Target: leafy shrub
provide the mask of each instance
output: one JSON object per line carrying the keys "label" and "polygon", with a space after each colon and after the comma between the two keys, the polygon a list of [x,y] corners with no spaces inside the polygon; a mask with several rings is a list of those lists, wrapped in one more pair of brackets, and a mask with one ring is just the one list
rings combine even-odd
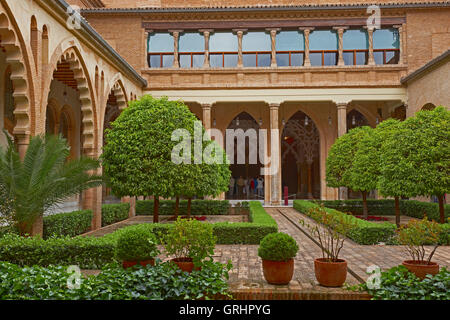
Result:
{"label": "leafy shrub", "polygon": [[149,260],[155,258],[159,254],[159,250],[157,248],[157,241],[155,236],[153,233],[146,231],[142,229],[133,229],[124,231],[118,238],[115,250],[115,255],[118,260],[127,261],[138,261]]}
{"label": "leafy shrub", "polygon": [[216,242],[216,238],[213,233],[213,228],[211,224],[203,223],[193,219],[189,220],[179,218],[162,238],[163,245],[168,255],[172,255],[176,258],[192,258],[194,263],[198,265],[206,258],[212,259]]}
{"label": "leafy shrub", "polygon": [[360,290],[366,291],[373,296],[372,300],[450,300],[450,271],[443,267],[439,273],[435,276],[427,275],[426,279],[420,280],[404,266],[398,266],[392,268],[385,272],[381,273],[381,280],[379,288],[375,289],[369,289],[366,283],[365,283],[360,286]]}
{"label": "leafy shrub", "polygon": [[[229,213],[230,204],[228,200],[192,200],[191,207],[191,211],[193,215],[225,215]],[[154,205],[153,200],[141,200],[136,202],[136,215],[153,215],[153,207]],[[159,209],[159,215],[174,215],[175,211],[175,200],[160,200]],[[179,215],[187,215],[187,208],[188,200],[180,200],[179,207]]]}
{"label": "leafy shrub", "polygon": [[116,223],[125,220],[129,218],[129,214],[130,204],[128,203],[121,203],[117,204],[107,204],[102,206],[102,227]]}
{"label": "leafy shrub", "polygon": [[[381,242],[390,243],[395,235],[396,225],[389,223],[377,223],[366,221],[333,209],[325,208],[325,211],[329,214],[336,217],[345,217],[353,226],[348,232],[347,236],[359,244],[367,245],[376,244]],[[300,212],[308,215],[311,208],[317,208],[319,205],[310,201],[302,200],[294,200],[294,208]]]}
{"label": "leafy shrub", "polygon": [[[426,216],[430,220],[439,221],[440,217],[439,210],[439,205],[436,203],[416,201],[414,200],[401,200],[400,203],[400,207],[402,214],[415,218],[422,219]],[[447,219],[450,218],[450,205],[446,204],[444,207],[445,216]]]}
{"label": "leafy shrub", "polygon": [[61,213],[43,217],[43,235],[44,239],[48,238],[52,236],[69,236],[73,237],[84,233],[90,230],[92,221],[93,215],[91,210],[84,210],[80,211],[77,211],[65,213]]}
{"label": "leafy shrub", "polygon": [[114,262],[114,254],[115,242],[110,239],[106,238],[78,237],[74,238],[68,237],[43,239],[38,237],[33,238],[29,237],[27,238],[12,234],[8,234],[0,238],[0,261],[7,261],[22,266],[29,266],[38,265],[42,266],[55,265],[77,265],[84,269],[98,269],[108,263]]}
{"label": "leafy shrub", "polygon": [[98,276],[91,276],[81,279],[80,289],[67,289],[67,282],[69,275],[65,266],[51,266],[47,268],[35,266],[24,268],[8,263],[0,262],[0,300],[120,300],[165,300],[230,298],[228,291],[228,273],[232,266],[230,264],[225,266],[219,263],[207,262],[203,265],[201,271],[195,270],[189,274],[180,270],[171,263],[158,263],[154,266],[125,269],[113,264],[106,266]]}
{"label": "leafy shrub", "polygon": [[287,261],[295,257],[298,251],[298,246],[296,242],[290,235],[284,233],[278,232],[280,233],[273,233],[266,236],[262,239],[258,251],[258,256],[264,260],[277,261]]}

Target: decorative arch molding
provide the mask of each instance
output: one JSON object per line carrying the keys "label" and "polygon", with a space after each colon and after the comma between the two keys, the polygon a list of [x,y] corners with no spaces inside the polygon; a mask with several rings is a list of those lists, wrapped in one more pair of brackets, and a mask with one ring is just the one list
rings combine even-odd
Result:
{"label": "decorative arch molding", "polygon": [[432,103],[427,103],[425,104],[424,104],[420,110],[424,110],[431,111],[435,109],[436,107],[436,105]]}
{"label": "decorative arch molding", "polygon": [[45,84],[42,100],[45,107],[50,90],[50,84],[53,78],[53,73],[59,63],[65,62],[69,63],[70,67],[74,74],[81,104],[82,124],[83,131],[82,132],[83,149],[85,154],[96,156],[98,144],[97,135],[98,130],[97,120],[95,91],[89,73],[83,58],[81,46],[77,39],[73,38],[67,38],[56,48],[51,58]]}
{"label": "decorative arch molding", "polygon": [[126,108],[128,104],[128,102],[132,98],[128,99],[124,83],[123,77],[121,73],[116,73],[108,83],[108,85],[105,92],[105,97],[107,97],[111,91],[113,91],[115,95],[119,105],[119,110],[122,110]]}
{"label": "decorative arch molding", "polygon": [[368,109],[362,107],[358,104],[352,103],[347,109],[347,115],[352,111],[354,110],[360,113],[367,121],[368,125],[373,126],[371,127],[376,127],[376,120],[377,116],[371,112],[367,110]]}
{"label": "decorative arch molding", "polygon": [[[259,126],[259,114],[255,114],[258,113],[252,108],[248,108],[247,106],[243,105],[238,108],[238,110],[228,115],[226,120],[222,122],[225,124],[225,127],[222,129],[225,130],[230,127],[231,124],[232,126],[232,121],[242,113],[246,113],[251,116],[251,117]],[[267,127],[268,123],[263,123],[263,125],[258,127],[261,129],[265,129]],[[265,111],[261,111],[261,114],[264,114]],[[221,129],[223,128],[219,128],[217,129]],[[267,109],[268,111],[268,106]]]}
{"label": "decorative arch molding", "polygon": [[[14,90],[13,94],[14,102],[14,114],[16,121],[13,132],[14,135],[18,141],[19,145],[27,145],[29,136],[32,132],[31,119],[31,102],[34,101],[30,93],[32,84],[28,81],[30,74],[29,68],[30,68],[27,57],[26,46],[24,45],[22,37],[14,21],[10,17],[9,13],[0,11],[0,47],[5,51],[6,63],[10,66],[11,76],[10,75]],[[0,10],[2,10],[3,2],[1,2]]]}

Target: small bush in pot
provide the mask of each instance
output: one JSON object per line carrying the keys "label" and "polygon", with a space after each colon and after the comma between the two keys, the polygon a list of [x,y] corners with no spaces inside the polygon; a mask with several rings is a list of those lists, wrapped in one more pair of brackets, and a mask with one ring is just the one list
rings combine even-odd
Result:
{"label": "small bush in pot", "polygon": [[122,262],[124,268],[128,268],[138,264],[145,266],[149,264],[154,266],[154,258],[160,253],[157,247],[157,240],[154,234],[141,229],[136,229],[132,230],[124,230],[119,237],[115,249],[115,257]]}
{"label": "small bush in pot", "polygon": [[322,258],[317,258],[314,262],[316,278],[320,285],[328,287],[341,287],[345,282],[347,274],[347,262],[339,257],[348,233],[349,233],[355,225],[345,216],[334,216],[327,213],[322,205],[321,207],[314,207],[309,210],[308,215],[314,219],[319,224],[307,224],[304,220],[300,220],[301,224],[306,225],[313,237],[319,242],[322,252]]}
{"label": "small bush in pot", "polygon": [[262,239],[258,251],[258,255],[262,258],[264,276],[267,282],[271,284],[282,285],[288,284],[292,280],[294,269],[294,259],[299,249],[295,240],[287,234],[279,232],[280,233],[275,233],[269,234]]}
{"label": "small bush in pot", "polygon": [[212,255],[213,255],[216,242],[216,237],[214,236],[212,224],[203,223],[194,219],[183,219],[179,218],[174,224],[174,227],[169,229],[167,233],[161,237],[167,255],[175,257],[171,260],[176,263],[183,271],[190,272],[195,268],[200,268],[203,261],[206,259],[212,260]]}
{"label": "small bush in pot", "polygon": [[[407,260],[402,263],[407,269],[421,279],[425,278],[427,274],[435,275],[435,274],[439,273],[439,265],[431,260],[439,245],[439,239],[441,231],[441,226],[437,223],[433,221],[428,221],[427,217],[424,217],[423,220],[410,220],[407,225],[401,227],[398,232],[398,241],[401,245],[405,245],[406,249],[412,260]],[[426,260],[426,254],[425,245],[434,245],[433,249]]]}

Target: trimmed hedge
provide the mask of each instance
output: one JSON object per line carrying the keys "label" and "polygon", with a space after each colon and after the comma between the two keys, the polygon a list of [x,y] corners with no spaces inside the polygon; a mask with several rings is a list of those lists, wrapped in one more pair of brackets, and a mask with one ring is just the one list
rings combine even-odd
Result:
{"label": "trimmed hedge", "polygon": [[102,227],[116,223],[125,220],[129,218],[129,214],[130,204],[128,203],[121,203],[117,204],[107,204],[102,206]]}
{"label": "trimmed hedge", "polygon": [[[229,200],[200,200],[194,199],[191,203],[191,211],[192,215],[225,215],[229,213],[230,205]],[[153,200],[140,200],[136,202],[136,215],[153,215],[153,208],[154,204]],[[174,215],[175,209],[176,200],[161,200],[159,207],[159,215]],[[179,207],[179,215],[187,215],[187,208],[188,200],[180,200]]]}
{"label": "trimmed hedge", "polygon": [[[351,239],[359,244],[368,245],[376,244],[381,242],[390,243],[395,236],[396,225],[387,222],[381,223],[377,223],[366,221],[333,209],[324,207],[326,212],[334,216],[344,216],[355,225],[349,232],[347,236]],[[301,213],[308,215],[309,210],[319,206],[318,204],[305,200],[294,200],[294,208]]]}
{"label": "trimmed hedge", "polygon": [[[114,252],[115,245],[120,234],[131,229],[137,228],[156,234],[158,239],[160,234],[165,232],[174,225],[170,224],[140,224],[123,228],[99,238],[91,237],[71,237],[56,238],[52,237],[46,240],[38,238],[24,238],[11,234],[0,237],[0,261],[5,261],[22,266],[38,265],[42,266],[55,265],[77,265],[83,269],[98,269],[107,264],[115,261]],[[259,202],[250,202],[250,223],[213,223],[213,231],[217,238],[217,244],[258,244],[267,234],[277,232],[278,227],[274,219],[267,213]]]}
{"label": "trimmed hedge", "polygon": [[43,219],[43,234],[44,240],[52,236],[68,236],[73,237],[84,233],[90,230],[93,216],[92,210],[80,210],[82,211],[77,211],[65,213],[62,213],[46,216]]}
{"label": "trimmed hedge", "polygon": [[[438,203],[424,202],[413,200],[400,200],[400,209],[402,214],[408,216],[421,219],[426,215],[429,220],[439,221],[439,208]],[[323,204],[325,207],[334,209],[345,212],[349,212],[358,215],[362,215],[363,211],[363,207],[362,200],[358,199],[352,200],[327,200],[323,201],[317,200],[313,201],[319,204]],[[384,199],[382,200],[367,200],[369,214],[381,216],[386,215],[395,215],[395,204],[394,200],[388,199]],[[450,205],[448,204],[444,206],[446,218],[450,218]]]}

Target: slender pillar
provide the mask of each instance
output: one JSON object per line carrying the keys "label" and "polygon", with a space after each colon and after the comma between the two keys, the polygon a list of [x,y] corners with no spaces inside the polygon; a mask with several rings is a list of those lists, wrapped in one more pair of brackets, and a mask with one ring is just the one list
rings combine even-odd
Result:
{"label": "slender pillar", "polygon": [[301,162],[297,162],[297,195],[300,196],[302,191],[301,189],[302,183],[302,177],[301,172],[302,168],[302,164]]}
{"label": "slender pillar", "polygon": [[[102,199],[102,186],[93,188],[84,191],[82,198],[82,208],[85,210],[92,210],[93,216],[91,227],[91,230],[99,230],[102,226],[102,213],[101,209]],[[88,157],[94,158],[96,156],[90,152],[83,152]],[[101,169],[98,169],[89,173],[93,174],[94,173],[98,175],[101,174]]]}
{"label": "slender pillar", "polygon": [[397,29],[398,30],[399,38],[399,50],[400,48],[399,59],[398,64],[404,64],[404,38],[403,29],[404,31],[403,25],[394,25],[393,27]]}
{"label": "slender pillar", "polygon": [[[271,138],[271,166],[275,164],[273,163],[277,161],[278,169],[276,173],[271,175],[271,205],[280,205],[281,203],[282,192],[281,187],[281,145],[279,140],[279,134],[278,134],[275,141]],[[272,137],[272,130],[279,130],[279,112],[280,104],[270,104],[270,123],[271,135]],[[276,156],[278,161],[274,160]]]}
{"label": "slender pillar", "polygon": [[14,134],[15,143],[17,146],[18,151],[20,159],[23,160],[25,157],[26,153],[29,143],[29,135],[25,134],[16,134],[15,136]]}
{"label": "slender pillar", "polygon": [[311,32],[315,29],[312,27],[300,27],[299,29],[303,31],[304,35],[305,46],[304,65],[304,66],[308,67],[311,66],[310,59],[310,45],[309,38],[310,32]]}
{"label": "slender pillar", "polygon": [[307,195],[309,199],[313,199],[313,188],[312,190],[313,173],[312,169],[313,161],[311,160],[307,160],[307,165],[308,169],[307,173],[308,178],[307,179],[308,183],[307,188],[308,188]]}
{"label": "slender pillar", "polygon": [[373,48],[373,35],[374,29],[373,27],[369,28],[365,27],[367,29],[368,35],[369,50],[368,63],[366,64],[371,65],[375,65],[374,55]]}
{"label": "slender pillar", "polygon": [[280,28],[269,28],[271,29],[266,29],[266,31],[269,31],[271,36],[271,67],[277,67],[276,52],[276,38],[277,32],[281,30]]}
{"label": "slender pillar", "polygon": [[210,61],[209,46],[210,34],[214,31],[211,29],[203,29],[198,31],[203,32],[205,44],[205,52],[203,68],[209,68],[210,66]]}
{"label": "slender pillar", "polygon": [[237,66],[238,68],[242,68],[243,66],[243,58],[242,49],[243,35],[246,30],[247,32],[247,29],[233,29],[233,32],[236,32],[238,39],[238,61]]}
{"label": "slender pillar", "polygon": [[343,35],[345,30],[349,28],[347,27],[340,26],[338,27],[333,27],[334,30],[337,30],[338,34],[338,50],[339,54],[338,61],[338,66],[344,66],[345,64],[343,57]]}
{"label": "slender pillar", "polygon": [[211,104],[202,104],[202,120],[205,130],[207,130],[211,129]]}
{"label": "slender pillar", "polygon": [[145,52],[146,52],[143,63],[144,63],[144,69],[149,68],[151,68],[151,65],[148,53],[150,52],[150,46],[149,37],[153,30],[149,30],[145,29],[144,32],[143,36],[144,40],[144,46],[146,50]]}
{"label": "slender pillar", "polygon": [[180,67],[179,60],[179,37],[180,33],[184,30],[169,30],[170,33],[172,33],[174,40],[174,55],[173,68],[178,68]]}
{"label": "slender pillar", "polygon": [[[337,103],[338,129],[338,137],[340,137],[347,133],[347,103]],[[346,200],[348,197],[348,192],[347,188],[343,187],[342,187],[340,188],[339,189],[339,199],[342,200]]]}

